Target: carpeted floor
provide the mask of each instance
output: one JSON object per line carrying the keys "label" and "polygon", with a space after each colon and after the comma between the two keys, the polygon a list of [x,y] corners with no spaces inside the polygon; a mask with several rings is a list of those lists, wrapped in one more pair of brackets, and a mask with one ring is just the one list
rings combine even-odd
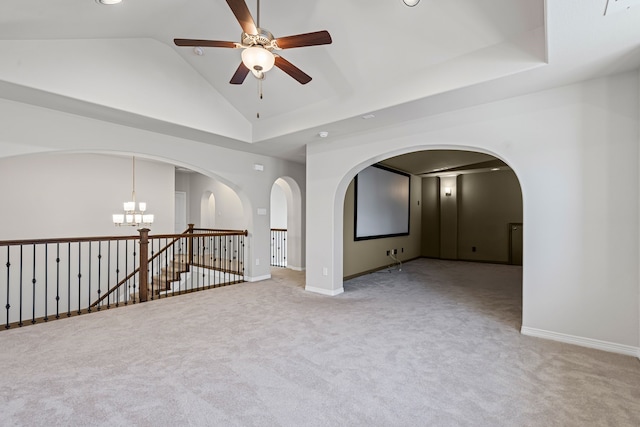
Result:
{"label": "carpeted floor", "polygon": [[640,363],[638,359],[520,335],[521,310],[521,269],[517,267],[420,259],[404,265],[401,271],[381,271],[345,282],[345,293],[332,298],[303,291],[303,273],[274,269],[272,280],[241,284],[13,330],[0,332],[0,426],[107,425],[173,426],[178,425],[247,426],[640,426]]}

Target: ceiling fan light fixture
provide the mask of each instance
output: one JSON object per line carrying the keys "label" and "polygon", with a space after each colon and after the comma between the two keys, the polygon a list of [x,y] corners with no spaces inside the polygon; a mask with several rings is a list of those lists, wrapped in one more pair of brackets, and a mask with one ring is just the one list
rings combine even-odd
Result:
{"label": "ceiling fan light fixture", "polygon": [[416,6],[419,2],[421,0],[403,0],[404,4],[410,7]]}
{"label": "ceiling fan light fixture", "polygon": [[275,63],[275,58],[272,52],[260,46],[251,46],[244,50],[241,55],[243,63],[249,70],[260,73],[264,73],[272,69]]}

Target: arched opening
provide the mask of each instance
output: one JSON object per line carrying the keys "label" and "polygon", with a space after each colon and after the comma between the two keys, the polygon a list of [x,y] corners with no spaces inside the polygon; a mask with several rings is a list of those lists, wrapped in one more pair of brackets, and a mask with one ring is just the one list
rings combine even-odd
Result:
{"label": "arched opening", "polygon": [[212,177],[181,167],[176,170],[175,177],[175,192],[184,192],[187,196],[188,223],[193,223],[198,227],[237,230],[248,229],[250,219],[245,216],[245,204],[238,193],[232,188],[217,177]]}
{"label": "arched opening", "polygon": [[300,188],[294,179],[288,177],[280,177],[274,183],[271,190],[270,201],[271,250],[271,265],[275,267],[285,267],[299,271],[304,269],[304,245],[302,232],[303,228],[302,199]]}
{"label": "arched opening", "polygon": [[[386,159],[360,170],[348,186],[344,196],[343,231],[343,275],[347,288],[349,279],[375,272],[389,272],[400,271],[404,262],[422,260],[434,276],[444,264],[459,271],[481,271],[483,276],[497,274],[494,283],[509,281],[505,293],[513,296],[513,302],[518,308],[518,322],[522,316],[522,266],[523,222],[523,199],[519,181],[515,173],[505,162],[488,154],[458,150],[428,150],[404,154]],[[390,180],[394,180],[393,175],[408,175],[406,199],[407,210],[402,212],[408,225],[408,232],[397,235],[382,235],[388,219],[380,214],[386,207],[381,205],[372,212],[367,212],[366,193],[371,191],[372,197],[384,203],[402,193],[401,188],[390,186],[380,178],[371,185],[367,185],[367,170],[383,167],[390,172]],[[380,233],[373,233],[373,238],[358,237],[358,217],[363,218],[378,218]],[[445,282],[445,278],[433,276],[430,280]],[[386,198],[380,195],[385,191],[391,194]],[[468,273],[469,277],[477,277],[479,273]]]}
{"label": "arched opening", "polygon": [[201,221],[200,225],[204,228],[215,228],[216,211],[215,196],[212,192],[206,190],[202,196],[201,203],[200,217]]}

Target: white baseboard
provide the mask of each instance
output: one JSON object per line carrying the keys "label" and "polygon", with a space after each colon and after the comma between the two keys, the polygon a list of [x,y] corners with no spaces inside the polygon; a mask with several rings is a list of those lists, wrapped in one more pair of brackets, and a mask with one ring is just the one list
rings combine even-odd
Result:
{"label": "white baseboard", "polygon": [[245,276],[245,281],[250,282],[255,282],[260,281],[267,280],[271,278],[271,275],[269,274],[266,275],[253,277]]}
{"label": "white baseboard", "polygon": [[631,346],[594,339],[576,336],[544,330],[522,326],[520,332],[524,335],[552,340],[605,351],[632,356],[640,358],[640,347]]}
{"label": "white baseboard", "polygon": [[307,291],[316,293],[329,296],[335,296],[340,294],[344,292],[344,288],[342,287],[338,289],[332,290],[327,290],[327,289],[310,286],[306,286],[305,289]]}
{"label": "white baseboard", "polygon": [[305,271],[305,268],[303,267],[291,266],[287,266],[287,268],[288,268],[295,271]]}

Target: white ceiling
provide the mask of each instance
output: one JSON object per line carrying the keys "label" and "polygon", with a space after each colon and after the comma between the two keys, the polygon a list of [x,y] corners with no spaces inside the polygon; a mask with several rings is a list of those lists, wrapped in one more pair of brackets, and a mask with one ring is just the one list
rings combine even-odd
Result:
{"label": "white ceiling", "polygon": [[[320,1],[262,0],[260,24],[278,37],[327,29],[334,39],[331,45],[282,50],[281,55],[314,78],[304,87],[277,68],[269,72],[263,84],[264,100],[257,99],[257,81],[250,75],[241,87],[228,83],[240,61],[239,49],[206,48],[203,56],[194,55],[193,49],[173,45],[173,38],[185,38],[239,41],[241,28],[224,0],[126,0],[115,6],[100,5],[94,0],[1,0],[0,5],[0,97],[241,150],[277,156],[303,162],[304,145],[318,140],[317,131],[326,130],[331,138],[593,77],[640,66],[640,8],[635,0],[617,0],[633,7],[605,15],[606,0],[423,0],[414,8],[405,7],[401,0],[326,0]],[[248,0],[248,7],[256,19],[256,0]],[[375,118],[365,121],[360,116],[374,112]]]}

